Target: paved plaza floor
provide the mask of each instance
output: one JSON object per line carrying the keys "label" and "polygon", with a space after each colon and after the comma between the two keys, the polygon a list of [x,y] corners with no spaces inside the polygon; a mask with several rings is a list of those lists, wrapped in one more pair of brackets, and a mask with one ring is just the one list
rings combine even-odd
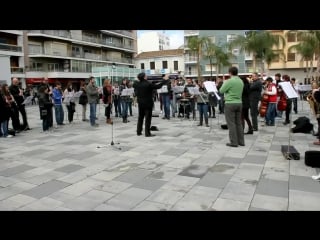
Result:
{"label": "paved plaza floor", "polygon": [[[320,150],[319,146],[312,145],[315,138],[312,134],[295,133],[291,135],[291,143],[301,154],[300,160],[286,160],[281,153],[281,145],[289,145],[289,127],[282,124],[283,120],[277,120],[276,126],[264,126],[259,121],[259,131],[251,135],[245,135],[245,146],[235,148],[226,146],[228,140],[228,131],[220,128],[225,119],[223,114],[209,120],[210,127],[197,126],[198,122],[186,119],[174,118],[166,120],[154,116],[151,123],[159,128],[155,137],[136,136],[137,109],[133,108],[133,117],[129,117],[130,122],[126,124],[119,118],[113,118],[113,140],[115,145],[111,146],[112,136],[112,126],[105,123],[104,110],[101,105],[97,111],[99,127],[95,128],[88,123],[81,120],[81,106],[77,105],[74,124],[68,124],[65,117],[65,125],[49,133],[42,133],[41,123],[38,106],[26,106],[31,131],[23,131],[12,138],[0,138],[0,210],[52,210],[56,211],[67,210],[128,210],[132,211],[141,210],[187,210],[202,211],[235,210],[243,211],[266,210],[294,211],[299,210],[320,210],[320,182],[312,180],[311,176],[317,174],[317,169],[306,166],[304,162],[304,153],[308,150]],[[299,114],[292,114],[292,121],[301,116],[309,116],[317,128],[315,120],[309,113],[310,109],[307,102],[299,102]],[[155,109],[160,109],[157,101]]]}

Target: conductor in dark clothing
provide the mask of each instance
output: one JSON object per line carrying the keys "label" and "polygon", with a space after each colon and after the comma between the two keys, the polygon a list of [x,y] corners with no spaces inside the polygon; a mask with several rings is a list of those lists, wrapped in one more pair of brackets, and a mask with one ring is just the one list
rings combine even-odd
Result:
{"label": "conductor in dark clothing", "polygon": [[143,73],[139,73],[137,77],[139,81],[134,82],[133,86],[135,93],[137,97],[138,105],[138,113],[139,113],[137,125],[137,134],[138,136],[142,135],[142,129],[144,117],[145,117],[145,136],[148,137],[152,137],[156,135],[152,134],[151,133],[150,131],[152,115],[153,104],[154,106],[153,97],[153,90],[161,88],[163,84],[163,82],[162,82],[158,84],[153,84],[148,81],[147,82],[147,77],[145,73],[141,72]]}

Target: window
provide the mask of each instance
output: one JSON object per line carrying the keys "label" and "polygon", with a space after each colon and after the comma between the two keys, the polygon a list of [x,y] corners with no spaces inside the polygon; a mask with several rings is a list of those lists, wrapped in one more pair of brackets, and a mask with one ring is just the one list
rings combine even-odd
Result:
{"label": "window", "polygon": [[290,42],[296,42],[296,33],[288,33],[287,37],[287,41]]}
{"label": "window", "polygon": [[141,69],[145,69],[145,67],[144,63],[141,63]]}
{"label": "window", "polygon": [[287,61],[295,61],[295,53],[288,53],[287,56]]}
{"label": "window", "polygon": [[215,39],[216,41],[215,36],[209,36],[208,38],[210,39],[212,43],[215,43]]}
{"label": "window", "polygon": [[178,71],[178,61],[174,61],[174,71]]}
{"label": "window", "polygon": [[153,70],[155,69],[155,62],[150,62],[150,69]]}
{"label": "window", "polygon": [[240,55],[239,54],[239,49],[232,49],[232,54],[236,56]]}
{"label": "window", "polygon": [[231,35],[227,35],[227,41],[228,43],[236,39],[237,37],[237,35],[235,34],[229,34]]}
{"label": "window", "polygon": [[167,69],[168,67],[168,62],[166,61],[162,61],[162,67],[163,69]]}

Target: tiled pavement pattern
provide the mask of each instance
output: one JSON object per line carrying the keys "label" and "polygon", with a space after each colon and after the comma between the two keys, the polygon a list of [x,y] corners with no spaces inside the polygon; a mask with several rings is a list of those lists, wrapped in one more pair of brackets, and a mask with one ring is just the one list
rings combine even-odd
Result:
{"label": "tiled pavement pattern", "polygon": [[[317,174],[317,170],[304,165],[304,151],[309,150],[320,150],[318,146],[311,145],[315,138],[310,134],[293,134],[291,143],[301,154],[301,160],[285,160],[279,146],[288,144],[288,133],[289,127],[282,124],[283,120],[278,120],[275,127],[260,126],[259,131],[245,137],[246,147],[230,148],[225,145],[228,140],[228,131],[220,129],[219,125],[225,123],[224,115],[209,120],[210,128],[196,126],[197,122],[175,118],[166,121],[154,116],[151,124],[158,126],[160,131],[155,133],[156,137],[148,138],[136,135],[137,109],[133,107],[134,115],[128,124],[124,124],[120,118],[114,119],[114,139],[115,145],[111,147],[111,125],[105,124],[104,109],[98,106],[99,128],[93,128],[86,122],[81,121],[81,110],[78,104],[74,124],[69,125],[65,119],[66,125],[46,134],[41,132],[38,106],[27,106],[27,112],[31,131],[19,133],[16,137],[0,140],[0,210],[157,210],[247,210],[320,210],[320,182],[312,180],[311,176]],[[299,115],[293,114],[292,121],[301,115],[307,115],[315,124],[315,119],[309,113],[308,103],[299,102]],[[105,144],[107,148],[96,148]],[[159,109],[158,102],[155,108]]]}

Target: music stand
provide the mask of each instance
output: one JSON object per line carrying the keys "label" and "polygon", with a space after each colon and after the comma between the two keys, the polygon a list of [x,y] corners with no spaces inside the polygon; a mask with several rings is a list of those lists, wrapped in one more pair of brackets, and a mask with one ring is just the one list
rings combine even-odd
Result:
{"label": "music stand", "polygon": [[[281,82],[279,84],[286,95],[287,97],[288,98],[292,100],[294,98],[298,97],[298,96],[295,90],[291,84],[290,82]],[[292,112],[290,112],[290,118],[289,129],[289,133],[287,151],[285,152],[283,152],[285,159],[289,160],[291,159],[295,159],[295,158],[292,153],[293,149],[292,151],[290,144],[291,144],[291,137],[292,119]],[[283,144],[282,148],[286,147]]]}
{"label": "music stand", "polygon": [[[219,96],[217,87],[216,86],[215,82],[210,81],[206,81],[205,80],[204,85],[206,89],[209,94],[211,93],[211,94],[213,93],[217,99],[217,101],[220,101],[221,97]],[[211,117],[210,123],[210,127],[209,132],[211,132],[212,124],[212,119]],[[218,112],[218,127],[219,125],[219,118],[220,114]],[[210,103],[210,107],[212,108],[212,106]]]}
{"label": "music stand", "polygon": [[[105,148],[112,147],[118,150],[122,150],[122,148],[114,145],[116,144],[120,144],[120,142],[116,142],[115,144],[114,139],[114,127],[113,129],[114,122],[112,122],[111,125],[111,140],[110,144],[104,145],[99,145],[95,148]],[[113,101],[113,94],[111,90],[111,105]],[[111,77],[111,85],[113,89],[113,77]],[[112,76],[113,74],[113,69],[115,69],[115,65],[113,63],[112,68]]]}

